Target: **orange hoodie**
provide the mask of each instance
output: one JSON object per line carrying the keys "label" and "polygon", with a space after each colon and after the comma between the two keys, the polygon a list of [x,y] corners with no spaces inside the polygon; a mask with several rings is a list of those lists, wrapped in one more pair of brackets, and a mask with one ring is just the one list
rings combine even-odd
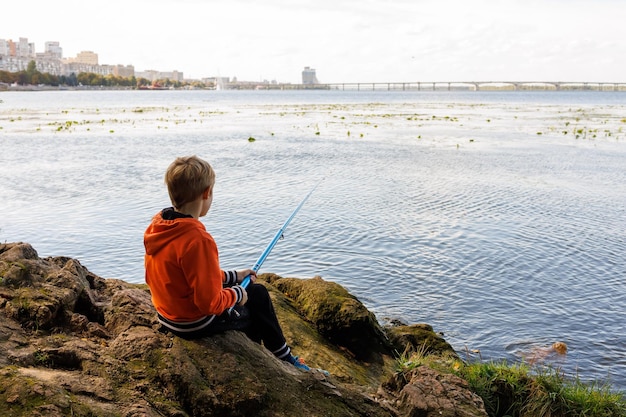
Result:
{"label": "orange hoodie", "polygon": [[207,316],[220,314],[240,301],[240,293],[233,288],[223,288],[225,273],[220,269],[217,245],[202,223],[197,219],[190,217],[167,216],[170,220],[164,219],[163,213],[173,209],[167,209],[156,214],[144,234],[145,258],[145,278],[151,292],[153,304],[159,314],[169,320],[176,322],[192,322]]}

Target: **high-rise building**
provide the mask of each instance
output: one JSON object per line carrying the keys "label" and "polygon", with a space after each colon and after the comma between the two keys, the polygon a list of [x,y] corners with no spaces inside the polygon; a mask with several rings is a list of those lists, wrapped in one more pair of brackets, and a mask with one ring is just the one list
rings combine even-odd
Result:
{"label": "high-rise building", "polygon": [[60,46],[59,42],[54,41],[47,41],[49,42],[45,42],[45,52],[46,56],[52,58],[61,59],[62,57],[62,49]]}
{"label": "high-rise building", "polygon": [[312,68],[306,66],[302,72],[302,84],[319,84],[319,82],[316,76],[316,70]]}
{"label": "high-rise building", "polygon": [[9,56],[10,52],[9,43],[8,41],[4,39],[0,39],[0,56]]}
{"label": "high-rise building", "polygon": [[16,72],[26,70],[30,61],[35,59],[35,48],[34,43],[29,43],[27,38],[20,38],[18,43],[10,39],[8,40],[0,40],[0,70],[12,72]]}
{"label": "high-rise building", "polygon": [[35,47],[34,43],[29,43],[27,38],[19,38],[19,41],[16,45],[15,55],[18,57],[35,57]]}

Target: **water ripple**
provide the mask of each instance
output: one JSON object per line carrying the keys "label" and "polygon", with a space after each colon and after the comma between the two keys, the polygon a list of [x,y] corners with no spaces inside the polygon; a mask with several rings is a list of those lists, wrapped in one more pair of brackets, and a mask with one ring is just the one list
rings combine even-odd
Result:
{"label": "water ripple", "polygon": [[[590,379],[610,377],[617,387],[626,388],[624,323],[626,319],[626,181],[623,125],[624,95],[574,95],[386,95],[369,103],[367,95],[210,95],[193,92],[158,95],[64,95],[62,100],[48,94],[18,95],[15,104],[5,99],[0,114],[24,118],[0,129],[0,195],[3,201],[2,240],[31,242],[42,256],[57,255],[76,257],[98,275],[143,282],[143,231],[154,213],[169,204],[162,172],[176,155],[197,154],[210,160],[218,175],[211,215],[202,220],[218,242],[223,268],[250,267],[295,207],[316,183],[323,180],[262,267],[262,272],[305,277],[317,275],[343,284],[380,317],[431,323],[459,352],[479,348],[483,357],[517,359],[527,350],[563,339],[571,348],[561,367]],[[60,113],[83,121],[98,115],[105,125],[80,124],[68,132],[46,132],[47,123],[58,122]],[[610,129],[612,136],[581,140],[562,133],[567,121],[599,133]],[[142,113],[127,111],[126,101],[147,109]]]}

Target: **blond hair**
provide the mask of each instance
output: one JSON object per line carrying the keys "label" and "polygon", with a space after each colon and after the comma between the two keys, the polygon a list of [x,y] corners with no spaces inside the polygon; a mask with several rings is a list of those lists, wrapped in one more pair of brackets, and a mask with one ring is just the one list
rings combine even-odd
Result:
{"label": "blond hair", "polygon": [[215,182],[215,172],[208,162],[194,155],[195,156],[180,157],[176,158],[168,167],[165,176],[165,182],[167,186],[170,199],[174,208],[179,209],[186,204],[196,200],[208,188],[213,186]]}

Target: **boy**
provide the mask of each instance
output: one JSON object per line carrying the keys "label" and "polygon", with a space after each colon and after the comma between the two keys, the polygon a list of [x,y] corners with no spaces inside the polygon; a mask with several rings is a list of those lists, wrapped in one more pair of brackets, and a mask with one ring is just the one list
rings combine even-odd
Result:
{"label": "boy", "polygon": [[[263,285],[254,283],[257,275],[250,269],[231,271],[221,271],[216,243],[198,218],[206,215],[212,205],[215,174],[209,163],[195,156],[178,158],[170,164],[164,176],[172,206],[162,210],[154,216],[144,235],[145,257],[145,278],[151,292],[152,300],[162,327],[183,338],[198,338],[233,329],[243,330],[254,342],[261,343],[277,357],[307,372],[310,368],[300,359],[292,355],[283,335],[267,290]],[[247,275],[251,275],[251,282],[246,289],[239,285]]]}

